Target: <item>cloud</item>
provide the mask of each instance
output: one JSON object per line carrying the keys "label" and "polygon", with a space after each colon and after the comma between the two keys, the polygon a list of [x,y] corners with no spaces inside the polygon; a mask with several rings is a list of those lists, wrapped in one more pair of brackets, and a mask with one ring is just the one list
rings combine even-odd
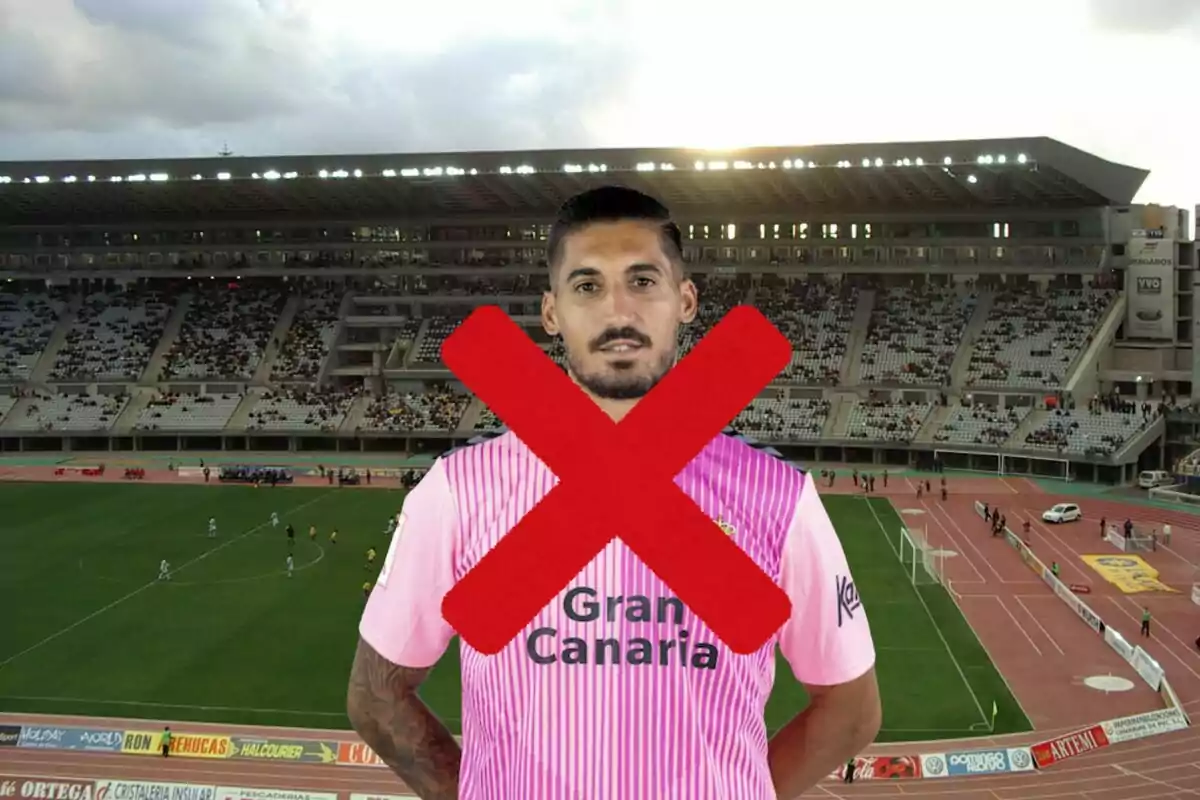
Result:
{"label": "cloud", "polygon": [[1090,0],[1089,9],[1094,21],[1101,27],[1124,33],[1169,33],[1184,29],[1200,27],[1200,2],[1193,0]]}
{"label": "cloud", "polygon": [[[594,138],[588,120],[619,97],[631,76],[636,53],[620,29],[622,4],[607,4],[605,21],[581,4],[529,0],[526,15],[511,5],[449,0],[421,13],[393,0],[69,0],[0,0],[0,147],[9,159],[209,156],[227,142],[237,154],[427,151],[587,146]],[[532,20],[520,26],[505,20]]]}

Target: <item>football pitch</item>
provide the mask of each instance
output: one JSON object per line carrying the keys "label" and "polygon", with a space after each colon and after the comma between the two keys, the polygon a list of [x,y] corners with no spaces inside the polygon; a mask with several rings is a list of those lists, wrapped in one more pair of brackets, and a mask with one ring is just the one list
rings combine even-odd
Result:
{"label": "football pitch", "polygon": [[[375,575],[364,568],[365,548],[387,549],[382,527],[402,504],[402,491],[344,489],[7,483],[0,490],[0,710],[347,729],[344,707],[346,683],[363,603],[361,584]],[[914,588],[897,554],[900,519],[888,500],[829,495],[824,500],[844,545],[876,640],[884,713],[881,742],[992,734],[992,705],[996,702],[995,734],[1032,728],[948,593],[938,584]],[[460,691],[457,646],[453,646],[421,690],[426,701],[453,728],[458,728]],[[806,695],[780,657],[766,723],[774,730],[806,705]],[[284,523],[296,527],[295,577],[286,578]],[[168,584],[155,581],[160,559],[168,560],[176,575]],[[208,517],[217,518],[219,537],[206,537]],[[278,530],[268,524],[272,511],[282,518]],[[314,543],[306,535],[311,524],[320,532]],[[336,545],[327,536],[335,527],[340,532]]]}

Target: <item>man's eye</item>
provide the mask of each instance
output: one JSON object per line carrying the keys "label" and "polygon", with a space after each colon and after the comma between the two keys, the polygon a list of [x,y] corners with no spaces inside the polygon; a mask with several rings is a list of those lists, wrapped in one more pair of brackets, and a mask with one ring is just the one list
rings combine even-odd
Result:
{"label": "man's eye", "polygon": [[582,293],[590,293],[595,290],[596,286],[594,282],[582,282],[576,285],[575,290]]}
{"label": "man's eye", "polygon": [[647,277],[639,277],[635,279],[635,285],[640,288],[648,288],[654,285],[654,279]]}

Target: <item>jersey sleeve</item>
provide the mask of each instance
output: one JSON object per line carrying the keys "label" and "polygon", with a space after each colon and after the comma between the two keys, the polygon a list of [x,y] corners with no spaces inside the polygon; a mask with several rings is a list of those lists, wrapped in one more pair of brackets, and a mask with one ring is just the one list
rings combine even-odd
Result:
{"label": "jersey sleeve", "polygon": [[863,675],[875,664],[875,651],[866,615],[848,566],[840,541],[819,496],[814,482],[806,475],[784,545],[780,583],[792,602],[792,614],[781,630],[779,644],[797,679],[804,684],[830,686],[848,682]]}
{"label": "jersey sleeve", "polygon": [[369,598],[359,626],[359,634],[380,655],[399,666],[421,668],[433,666],[444,652],[454,632],[441,614],[442,599],[455,582],[454,568],[458,536],[458,518],[444,463],[439,459],[406,498],[374,588]]}

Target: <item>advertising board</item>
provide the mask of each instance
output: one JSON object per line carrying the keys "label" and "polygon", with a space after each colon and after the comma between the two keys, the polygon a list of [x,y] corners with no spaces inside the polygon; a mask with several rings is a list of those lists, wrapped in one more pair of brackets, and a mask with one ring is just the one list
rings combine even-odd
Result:
{"label": "advertising board", "polygon": [[95,787],[92,780],[60,778],[36,777],[9,775],[0,775],[0,798],[7,800],[93,800]]}
{"label": "advertising board", "polygon": [[1128,256],[1126,293],[1127,303],[1126,333],[1133,338],[1174,339],[1174,318],[1175,278],[1178,261],[1175,242],[1171,238],[1161,237],[1135,236],[1130,238],[1127,247]]}
{"label": "advertising board", "polygon": [[35,726],[22,726],[17,746],[23,748],[86,751],[98,751],[117,752],[121,750],[122,732],[117,730],[65,727]]}
{"label": "advertising board", "polygon": [[1096,725],[1033,745],[1030,749],[1037,768],[1044,768],[1080,755],[1109,746],[1107,735],[1102,726]]}
{"label": "advertising board", "polygon": [[95,782],[95,793],[94,800],[214,800],[216,787],[209,785],[146,781],[114,780],[100,780]]}
{"label": "advertising board", "polygon": [[1187,721],[1179,709],[1171,708],[1139,714],[1107,721],[1101,724],[1109,743],[1114,744],[1140,739],[1181,730],[1187,727]]}

